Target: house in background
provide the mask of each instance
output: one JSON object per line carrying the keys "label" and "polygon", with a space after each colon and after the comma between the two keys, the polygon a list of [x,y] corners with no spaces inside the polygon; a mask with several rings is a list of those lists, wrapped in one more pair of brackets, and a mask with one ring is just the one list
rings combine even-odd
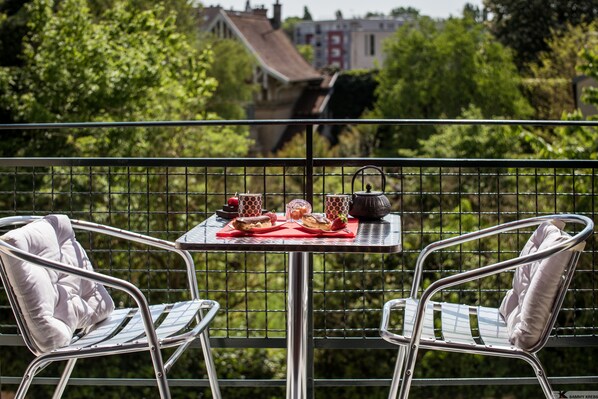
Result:
{"label": "house in background", "polygon": [[294,34],[294,41],[296,45],[311,45],[314,51],[313,67],[318,68],[333,66],[344,70],[361,69],[373,69],[384,62],[383,41],[390,36],[401,26],[405,23],[405,17],[372,17],[370,18],[359,18],[316,21],[301,21],[296,24]]}
{"label": "house in background", "polygon": [[[253,80],[261,89],[255,94],[253,103],[248,113],[248,118],[257,120],[270,119],[280,119],[319,118],[326,117],[328,104],[336,76],[331,77],[319,72],[302,57],[281,28],[281,6],[277,0],[273,8],[273,18],[269,19],[267,15],[268,11],[265,7],[251,8],[248,0],[244,11],[226,10],[220,7],[206,7],[201,10],[204,20],[203,29],[210,32],[219,38],[239,40],[256,59],[256,66],[253,73]],[[251,133],[257,144],[255,151],[265,153],[280,149],[297,131],[295,127],[275,126],[253,126]]]}

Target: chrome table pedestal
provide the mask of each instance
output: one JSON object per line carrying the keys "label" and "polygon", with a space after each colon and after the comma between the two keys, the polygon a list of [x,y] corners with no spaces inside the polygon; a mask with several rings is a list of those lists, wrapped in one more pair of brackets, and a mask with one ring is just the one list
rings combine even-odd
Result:
{"label": "chrome table pedestal", "polygon": [[309,317],[308,312],[310,308],[308,301],[309,295],[308,289],[310,264],[310,253],[304,252],[290,252],[289,257],[288,286],[287,310],[288,314],[287,323],[287,398],[307,398],[307,382],[308,366],[307,362],[308,350],[308,324]]}

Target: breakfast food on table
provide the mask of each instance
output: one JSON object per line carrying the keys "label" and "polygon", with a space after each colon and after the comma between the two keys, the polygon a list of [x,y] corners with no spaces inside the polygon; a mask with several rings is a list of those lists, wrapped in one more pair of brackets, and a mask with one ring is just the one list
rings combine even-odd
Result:
{"label": "breakfast food on table", "polygon": [[264,216],[266,216],[270,217],[271,223],[274,224],[277,220],[278,217],[275,212],[271,211],[264,213]]}
{"label": "breakfast food on table", "polygon": [[223,205],[221,209],[216,210],[216,214],[221,217],[227,219],[233,219],[238,216],[238,208],[239,200],[236,192],[234,195],[228,198],[226,204]]}
{"label": "breakfast food on table", "polygon": [[289,202],[286,206],[286,216],[287,220],[300,220],[302,217],[302,215],[311,213],[312,208],[309,202],[301,199],[296,199]]}
{"label": "breakfast food on table", "polygon": [[347,225],[348,220],[345,214],[338,214],[338,216],[334,219],[333,220],[331,224],[331,230],[335,231],[338,230],[345,228]]}
{"label": "breakfast food on table", "polygon": [[305,227],[311,228],[318,229],[326,231],[330,231],[332,226],[332,222],[323,215],[307,213],[302,215],[301,219]]}
{"label": "breakfast food on table", "polygon": [[252,217],[259,216],[263,214],[262,205],[263,203],[262,194],[258,193],[243,193],[238,195],[238,210],[239,216],[244,217]]}
{"label": "breakfast food on table", "polygon": [[239,217],[233,220],[232,224],[235,229],[243,231],[250,231],[256,228],[263,228],[272,227],[272,222],[270,216],[266,215],[261,216],[245,217]]}
{"label": "breakfast food on table", "polygon": [[228,198],[227,203],[228,206],[233,208],[237,208],[238,210],[239,200],[237,195],[235,192],[235,195]]}
{"label": "breakfast food on table", "polygon": [[351,195],[343,194],[327,194],[325,197],[324,208],[326,217],[333,220],[341,214],[347,215],[351,207]]}

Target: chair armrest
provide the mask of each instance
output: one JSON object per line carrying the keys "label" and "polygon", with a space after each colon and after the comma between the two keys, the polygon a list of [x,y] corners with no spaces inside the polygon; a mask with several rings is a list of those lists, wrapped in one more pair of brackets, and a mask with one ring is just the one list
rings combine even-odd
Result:
{"label": "chair armrest", "polygon": [[566,240],[558,244],[540,251],[530,254],[503,261],[471,270],[466,271],[442,278],[433,282],[423,291],[418,308],[418,312],[423,310],[433,295],[444,289],[483,278],[509,270],[534,262],[547,258],[557,253],[573,249],[588,238],[592,234],[593,226],[593,222],[589,219],[585,217],[581,217],[587,224],[583,230]]}
{"label": "chair armrest", "polygon": [[74,275],[84,279],[103,284],[126,292],[131,295],[134,299],[143,298],[143,302],[147,303],[144,295],[136,286],[125,280],[93,271],[77,267],[64,263],[48,259],[30,253],[17,248],[5,242],[0,242],[0,251],[8,255],[44,268],[57,271],[71,275]]}
{"label": "chair armrest", "polygon": [[[418,304],[416,314],[422,314],[428,303],[434,295],[441,290],[468,282],[483,278],[522,266],[527,264],[550,256],[559,251],[562,246],[567,243],[563,244],[529,255],[519,257],[459,273],[439,279],[430,284],[423,292]],[[410,300],[416,300],[415,296],[411,294],[411,297],[391,300],[385,303],[383,307],[383,313],[380,327],[384,337],[389,337],[394,335],[387,331],[390,318],[391,309],[392,310]],[[416,323],[416,327],[420,324]]]}
{"label": "chair armrest", "polygon": [[[535,217],[506,223],[450,238],[432,243],[425,247],[418,257],[415,268],[413,282],[411,292],[411,297],[416,298],[419,287],[421,283],[421,278],[423,270],[423,264],[428,255],[438,250],[453,246],[460,245],[464,243],[489,237],[510,231],[539,225],[547,221],[560,220],[566,222],[586,225],[584,229],[569,240],[562,244],[570,248],[587,239],[591,234],[593,230],[593,222],[589,218],[579,215],[564,214],[562,215],[551,215]],[[514,265],[498,271],[499,272],[517,267],[519,265]],[[521,265],[535,261],[536,259],[527,261]],[[501,265],[505,262],[501,262],[491,266]],[[514,261],[520,258],[515,258],[510,261]],[[486,277],[480,276],[472,279]],[[482,270],[483,268],[475,270]]]}
{"label": "chair armrest", "polygon": [[64,263],[43,258],[19,249],[3,241],[0,245],[0,250],[8,255],[47,269],[58,271],[92,281],[126,292],[135,300],[142,318],[147,337],[150,347],[158,348],[159,344],[153,324],[148,301],[139,288],[127,281],[121,279],[96,272],[72,266]]}
{"label": "chair armrest", "polygon": [[175,243],[170,241],[165,240],[109,226],[90,222],[72,219],[71,223],[73,227],[82,230],[94,232],[107,235],[142,244],[166,250],[178,254],[184,259],[186,267],[189,287],[192,299],[199,299],[198,283],[197,282],[195,265],[191,254],[187,251],[176,248]]}

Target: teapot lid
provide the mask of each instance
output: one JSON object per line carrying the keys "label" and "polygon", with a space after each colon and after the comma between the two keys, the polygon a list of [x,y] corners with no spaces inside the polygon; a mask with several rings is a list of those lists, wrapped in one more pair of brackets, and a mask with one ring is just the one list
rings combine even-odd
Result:
{"label": "teapot lid", "polygon": [[379,196],[383,194],[383,192],[379,191],[371,191],[372,186],[370,185],[372,184],[366,184],[366,191],[358,191],[354,193],[355,195],[362,196]]}
{"label": "teapot lid", "polygon": [[[379,167],[370,165],[360,168],[353,176],[351,186],[354,196],[382,196],[384,193],[386,184],[386,180],[385,176],[383,172]],[[366,184],[366,191],[361,191],[355,192],[354,189],[355,180],[359,173],[367,169],[375,169],[380,173],[382,181],[382,191],[371,191],[371,184]]]}

